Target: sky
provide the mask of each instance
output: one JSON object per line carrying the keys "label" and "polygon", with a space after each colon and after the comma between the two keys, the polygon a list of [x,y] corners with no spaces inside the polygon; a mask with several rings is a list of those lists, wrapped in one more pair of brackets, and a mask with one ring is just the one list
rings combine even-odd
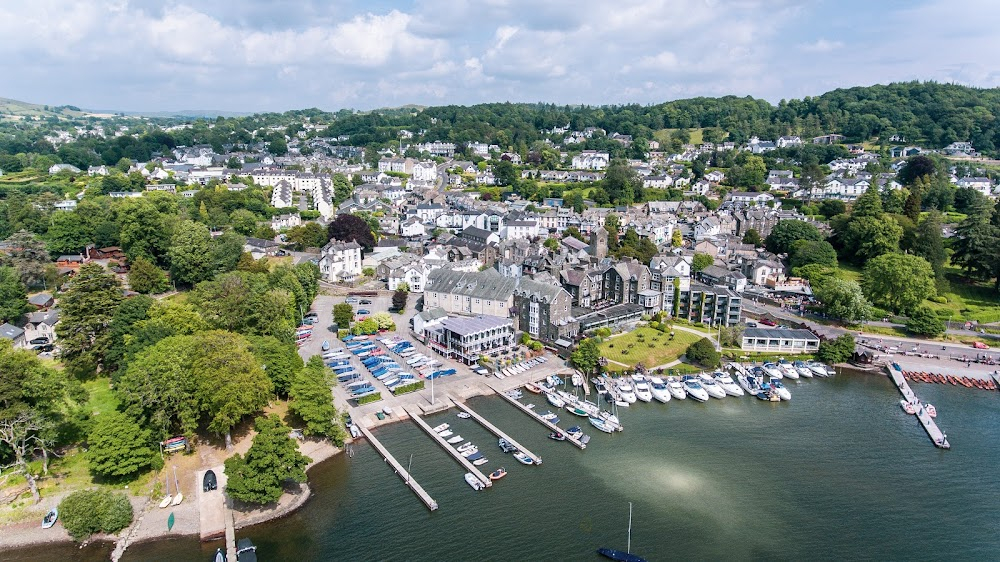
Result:
{"label": "sky", "polygon": [[0,9],[0,96],[35,103],[121,111],[217,110],[243,112],[274,111],[315,107],[327,110],[512,101],[594,105],[659,102],[696,96],[749,95],[772,101],[820,94],[836,88],[909,80],[932,80],[984,87],[1000,87],[1000,37],[991,27],[1000,20],[1000,2],[989,0],[373,0],[1,0]]}

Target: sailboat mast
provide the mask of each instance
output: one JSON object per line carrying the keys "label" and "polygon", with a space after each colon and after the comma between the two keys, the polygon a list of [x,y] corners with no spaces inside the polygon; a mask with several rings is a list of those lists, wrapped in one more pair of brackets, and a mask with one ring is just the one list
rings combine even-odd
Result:
{"label": "sailboat mast", "polygon": [[628,534],[627,549],[627,553],[630,553],[631,534],[632,518],[632,502],[629,502],[629,519]]}

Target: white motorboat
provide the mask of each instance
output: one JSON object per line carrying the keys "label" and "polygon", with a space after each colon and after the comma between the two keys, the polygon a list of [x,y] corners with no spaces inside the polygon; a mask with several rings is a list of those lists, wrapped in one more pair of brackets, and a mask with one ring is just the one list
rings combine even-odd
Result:
{"label": "white motorboat", "polygon": [[451,444],[455,444],[460,443],[463,439],[464,438],[460,435],[456,435],[447,439],[447,443]]}
{"label": "white motorboat", "polygon": [[561,398],[555,394],[549,392],[545,393],[546,398],[551,405],[556,408],[560,408],[566,405],[566,401]]}
{"label": "white motorboat", "polygon": [[830,376],[827,367],[823,364],[815,361],[811,361],[806,363],[809,369],[817,376],[823,377]]}
{"label": "white motorboat", "polygon": [[753,376],[746,373],[741,373],[736,376],[739,384],[743,389],[746,393],[755,394],[759,389],[755,383],[755,380]]}
{"label": "white motorboat", "polygon": [[471,442],[466,442],[456,447],[456,450],[460,452],[474,446]]}
{"label": "white motorboat", "polygon": [[687,395],[684,385],[681,380],[674,376],[669,376],[666,380],[667,388],[671,396],[675,399],[682,400],[686,399]]}
{"label": "white motorboat", "polygon": [[488,459],[484,457],[482,457],[478,459],[474,461],[473,460],[473,465],[478,466],[480,466],[487,463]]}
{"label": "white motorboat", "polygon": [[778,363],[778,367],[782,372],[785,378],[795,380],[799,378],[799,374],[797,370],[792,364],[792,363],[784,359],[780,359]]}
{"label": "white motorboat", "polygon": [[698,376],[698,381],[706,392],[713,398],[722,399],[726,397],[726,391],[713,379],[711,375],[705,374],[703,373]]}
{"label": "white motorboat", "polygon": [[722,387],[726,394],[733,396],[744,396],[745,394],[744,390],[738,385],[728,373],[718,371],[713,373],[713,377],[718,385]]}
{"label": "white motorboat", "polygon": [[591,416],[601,419],[612,429],[616,431],[623,431],[623,427],[618,417],[610,412],[606,411],[600,411],[597,416]]}
{"label": "white motorboat", "polygon": [[469,412],[459,412],[457,415],[458,418],[463,419],[467,419],[471,418],[471,414],[467,413]]}
{"label": "white motorboat", "polygon": [[773,379],[782,379],[784,375],[782,371],[778,366],[773,363],[765,363],[762,367],[764,371],[767,375]]}
{"label": "white motorboat", "polygon": [[804,361],[794,361],[793,366],[801,377],[809,378],[813,378],[814,374]]}
{"label": "white motorboat", "polygon": [[600,431],[607,433],[612,433],[615,431],[605,420],[591,417],[589,420],[591,424]]}
{"label": "white motorboat", "polygon": [[706,402],[709,398],[708,392],[704,389],[696,378],[687,374],[683,379],[683,383],[685,391],[691,398],[701,402]]}
{"label": "white motorboat", "polygon": [[641,382],[635,382],[635,394],[637,399],[647,403],[652,401],[653,397],[651,390],[647,382],[644,380]]}
{"label": "white motorboat", "polygon": [[433,428],[434,433],[435,432],[439,432],[447,430],[450,426],[448,423],[443,423]]}
{"label": "white motorboat", "polygon": [[474,446],[470,448],[460,452],[462,456],[467,458],[479,452],[478,448]]}
{"label": "white motorboat", "polygon": [[437,432],[438,434],[441,438],[445,438],[449,437],[453,435],[453,432],[450,430],[443,430],[445,431]]}
{"label": "white motorboat", "polygon": [[574,387],[582,387],[584,383],[584,377],[579,373],[574,373],[571,377],[571,382]]}
{"label": "white motorboat", "polygon": [[485,484],[478,479],[474,474],[470,473],[466,473],[464,479],[474,490],[478,491],[485,488]]}
{"label": "white motorboat", "polygon": [[661,379],[657,377],[652,377],[650,380],[650,391],[652,394],[653,398],[660,402],[665,403],[671,399],[671,394],[665,382]]}
{"label": "white motorboat", "polygon": [[616,386],[618,389],[620,399],[631,404],[637,402],[637,397],[631,385],[624,379],[618,379]]}
{"label": "white motorboat", "polygon": [[776,393],[781,399],[787,401],[791,399],[790,393],[779,380],[773,380],[769,383],[771,384],[772,391]]}

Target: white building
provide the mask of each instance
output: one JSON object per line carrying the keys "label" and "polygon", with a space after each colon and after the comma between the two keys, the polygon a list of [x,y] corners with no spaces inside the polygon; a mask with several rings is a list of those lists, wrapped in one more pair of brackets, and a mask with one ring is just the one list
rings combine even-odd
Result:
{"label": "white building", "polygon": [[597,170],[604,169],[608,166],[610,159],[609,153],[592,150],[586,150],[573,157],[572,162],[572,167],[578,169]]}
{"label": "white building", "polygon": [[390,272],[387,279],[389,290],[394,291],[398,288],[400,284],[405,282],[409,287],[410,292],[417,293],[423,293],[428,276],[433,269],[425,263],[416,262],[395,269]]}
{"label": "white building", "polygon": [[501,232],[501,238],[505,240],[516,239],[520,238],[529,239],[538,236],[538,225],[537,221],[531,220],[519,220],[515,221],[507,221]]}
{"label": "white building", "polygon": [[281,180],[273,187],[271,199],[271,206],[278,208],[293,207],[293,192],[291,184],[285,180]]}
{"label": "white building", "polygon": [[342,242],[332,241],[322,248],[319,266],[323,278],[331,282],[352,282],[362,275],[362,257],[361,246],[354,242]]}
{"label": "white building", "polygon": [[438,174],[437,165],[433,162],[419,162],[414,164],[412,170],[412,179],[415,181],[431,182],[436,181]]}
{"label": "white building", "polygon": [[960,188],[967,188],[976,190],[986,196],[990,196],[992,191],[992,183],[990,179],[986,177],[963,177],[957,181],[957,186]]}

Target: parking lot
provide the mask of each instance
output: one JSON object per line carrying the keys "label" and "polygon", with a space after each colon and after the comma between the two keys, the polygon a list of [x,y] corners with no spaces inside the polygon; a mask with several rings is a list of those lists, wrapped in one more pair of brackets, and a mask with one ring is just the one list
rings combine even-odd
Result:
{"label": "parking lot", "polygon": [[[447,402],[443,399],[447,393],[462,398],[493,393],[491,386],[503,390],[545,377],[550,374],[566,370],[563,361],[554,355],[547,355],[547,361],[503,380],[474,373],[471,367],[438,354],[419,342],[409,330],[409,320],[415,312],[412,307],[417,297],[411,294],[407,309],[401,314],[390,313],[397,327],[395,331],[383,333],[377,337],[393,337],[410,342],[417,352],[441,363],[440,370],[455,369],[455,374],[425,382],[424,390],[396,397],[363,366],[360,359],[349,353],[350,364],[381,393],[382,400],[360,406],[354,404],[347,389],[337,385],[333,391],[335,405],[341,411],[348,411],[356,421],[371,425],[379,423],[374,414],[389,406],[395,415],[405,414],[404,407],[415,407],[430,411]],[[327,339],[332,349],[342,348],[346,345],[329,328],[333,322],[333,306],[343,302],[349,297],[320,294],[316,299],[311,310],[317,314],[312,335],[298,350],[305,361],[313,355],[322,354],[322,342]],[[372,300],[371,304],[351,304],[355,309],[364,308],[372,313],[387,312],[391,304],[391,294],[381,294],[375,297],[357,297],[359,301],[363,299]]]}

